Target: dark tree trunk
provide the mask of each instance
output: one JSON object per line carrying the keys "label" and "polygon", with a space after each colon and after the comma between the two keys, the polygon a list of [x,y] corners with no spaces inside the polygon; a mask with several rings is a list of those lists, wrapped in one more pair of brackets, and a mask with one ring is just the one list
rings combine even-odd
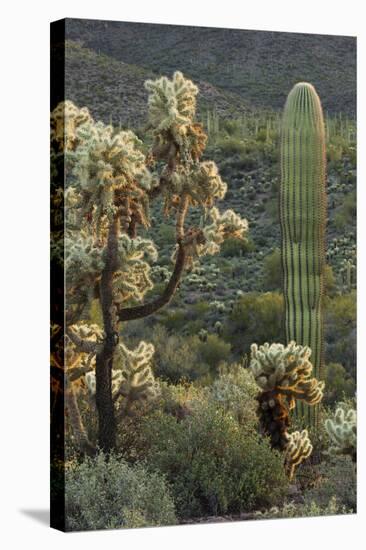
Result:
{"label": "dark tree trunk", "polygon": [[101,449],[108,453],[116,447],[116,423],[114,405],[112,396],[111,375],[114,352],[118,342],[118,324],[116,316],[113,311],[113,296],[112,287],[113,275],[117,268],[117,256],[118,238],[120,223],[117,216],[110,225],[108,239],[105,261],[105,266],[102,272],[100,287],[100,298],[103,318],[105,337],[103,347],[96,357],[96,404],[98,412],[98,442]]}

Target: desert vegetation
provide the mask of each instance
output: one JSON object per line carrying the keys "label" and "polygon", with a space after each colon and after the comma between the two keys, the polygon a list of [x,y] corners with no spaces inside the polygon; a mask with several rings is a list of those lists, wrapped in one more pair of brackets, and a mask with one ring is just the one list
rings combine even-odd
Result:
{"label": "desert vegetation", "polygon": [[[356,327],[355,122],[344,116],[323,117],[320,100],[312,85],[297,85],[290,93],[283,116],[270,110],[224,116],[208,104],[197,113],[198,86],[178,70],[171,75],[149,78],[144,82],[148,116],[143,125],[95,119],[86,105],[67,100],[57,105],[51,114],[52,214],[59,217],[60,204],[65,206],[65,231],[53,231],[52,261],[64,265],[66,276],[66,314],[65,341],[57,340],[61,321],[53,319],[53,372],[65,358],[65,462],[52,465],[65,472],[67,530],[166,525],[191,522],[350,513],[356,512],[356,400],[355,335]],[[298,156],[309,158],[301,143],[308,143],[313,156],[308,167]],[[65,170],[65,187],[60,183],[61,163]],[[299,139],[294,127],[306,127]],[[308,195],[300,190],[306,180]],[[306,111],[295,111],[301,103]]]}

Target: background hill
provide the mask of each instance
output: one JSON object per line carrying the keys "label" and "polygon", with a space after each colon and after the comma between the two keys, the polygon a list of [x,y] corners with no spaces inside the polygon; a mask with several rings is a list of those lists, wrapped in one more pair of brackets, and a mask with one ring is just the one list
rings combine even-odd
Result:
{"label": "background hill", "polygon": [[150,24],[67,19],[67,37],[100,54],[104,54],[118,61],[160,74],[169,74],[178,69],[195,80],[204,81],[213,86],[213,94],[231,93],[228,97],[235,104],[241,99],[256,108],[281,109],[288,92],[296,81],[306,80],[313,83],[321,96],[325,111],[346,113],[352,116],[356,113],[356,38],[352,37],[229,29]]}

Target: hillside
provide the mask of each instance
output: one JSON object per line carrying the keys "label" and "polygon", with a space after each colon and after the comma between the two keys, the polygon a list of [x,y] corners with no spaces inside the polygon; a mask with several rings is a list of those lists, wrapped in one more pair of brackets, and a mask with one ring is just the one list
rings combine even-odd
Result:
{"label": "hillside", "polygon": [[[66,43],[66,69],[65,96],[79,105],[84,105],[88,107],[95,118],[118,125],[128,126],[132,128],[146,124],[147,114],[147,93],[144,87],[144,81],[150,78],[156,78],[156,74],[152,71],[133,64],[123,62],[85,47],[69,39]],[[224,116],[236,117],[244,114],[250,110],[248,103],[236,93],[222,90],[198,77],[195,81],[200,91],[198,99],[198,110],[202,115],[208,109]]]}
{"label": "hillside", "polygon": [[203,80],[224,91],[236,94],[257,108],[282,108],[286,95],[296,81],[305,80],[312,82],[320,94],[325,110],[332,113],[341,111],[353,116],[356,111],[356,39],[352,37],[212,28],[71,19],[66,19],[67,38],[77,41],[84,46],[128,64],[135,65],[160,74],[169,74],[176,70],[180,70],[193,79]]}

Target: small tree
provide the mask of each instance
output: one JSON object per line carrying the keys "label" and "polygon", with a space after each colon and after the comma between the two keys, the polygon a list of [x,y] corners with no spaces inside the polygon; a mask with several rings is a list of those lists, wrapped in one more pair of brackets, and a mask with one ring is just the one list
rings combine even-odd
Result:
{"label": "small tree", "polygon": [[[116,426],[118,419],[131,412],[133,403],[153,397],[157,390],[150,364],[154,347],[142,341],[135,350],[129,350],[120,340],[120,323],[149,316],[170,302],[184,273],[204,254],[216,254],[226,238],[243,238],[249,225],[230,209],[221,214],[214,204],[225,196],[227,185],[222,181],[214,161],[200,161],[207,139],[201,124],[195,122],[197,87],[177,71],[171,80],[165,77],[144,83],[149,95],[149,121],[153,136],[152,150],[146,155],[142,152],[142,142],[130,131],[116,131],[112,126],[94,122],[86,108],[79,109],[69,101],[59,104],[51,116],[51,136],[54,160],[64,156],[66,169],[65,201],[66,213],[65,235],[66,307],[66,328],[69,341],[78,353],[89,356],[86,378],[91,396],[95,395],[98,418],[98,444],[107,452],[116,446]],[[154,287],[151,277],[151,264],[158,260],[158,252],[153,242],[138,235],[140,229],[148,230],[150,226],[149,205],[160,198],[164,215],[175,217],[175,246],[172,252],[173,270],[161,295],[150,301],[144,301],[146,293]],[[102,338],[92,342],[82,334],[87,309],[93,296],[99,301],[103,319]],[[185,223],[190,208],[201,208],[203,223],[198,227]]]}

